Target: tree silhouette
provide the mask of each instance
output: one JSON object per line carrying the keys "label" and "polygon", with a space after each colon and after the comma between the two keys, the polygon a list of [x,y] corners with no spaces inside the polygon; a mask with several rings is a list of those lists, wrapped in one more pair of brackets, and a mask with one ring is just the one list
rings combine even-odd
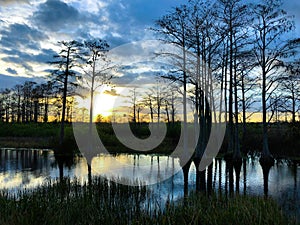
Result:
{"label": "tree silhouette", "polygon": [[258,66],[261,72],[262,87],[261,85],[262,93],[262,113],[263,135],[263,140],[262,161],[273,161],[269,150],[268,137],[267,104],[270,97],[270,92],[274,92],[274,84],[276,80],[273,75],[277,68],[282,65],[281,61],[286,58],[289,57],[295,53],[295,47],[299,43],[300,39],[296,40],[284,40],[282,35],[294,29],[294,26],[290,16],[288,16],[286,12],[280,8],[282,4],[280,0],[265,0],[258,4],[253,5],[252,10],[255,17],[253,25],[253,31],[256,37],[254,44],[254,52]]}
{"label": "tree silhouette", "polygon": [[74,40],[70,41],[65,41],[57,42],[62,46],[60,51],[57,55],[53,55],[56,60],[49,62],[57,68],[52,71],[52,78],[58,87],[60,92],[62,93],[62,110],[61,119],[60,138],[59,143],[61,148],[63,146],[65,122],[66,114],[67,96],[70,91],[72,86],[77,86],[77,80],[80,76],[78,74],[73,68],[79,65],[77,63],[80,58],[80,53],[82,44]]}
{"label": "tree silhouette", "polygon": [[89,121],[89,128],[90,132],[93,120],[94,99],[95,91],[99,88],[104,85],[109,85],[112,78],[114,77],[112,72],[114,68],[111,63],[107,57],[107,53],[109,49],[108,43],[104,40],[98,39],[93,39],[95,40],[85,41],[84,44],[85,52],[84,56],[86,64],[83,68],[84,72],[83,81],[83,86],[87,85],[89,90],[90,98],[90,106]]}

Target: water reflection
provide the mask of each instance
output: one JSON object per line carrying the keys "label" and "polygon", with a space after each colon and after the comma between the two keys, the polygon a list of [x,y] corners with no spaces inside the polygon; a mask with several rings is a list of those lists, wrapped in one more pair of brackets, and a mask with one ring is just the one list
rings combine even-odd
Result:
{"label": "water reflection", "polygon": [[0,188],[4,188],[8,189],[13,188],[20,186],[33,187],[43,183],[45,177],[51,176],[51,164],[49,160],[50,156],[47,151],[21,150],[4,149],[0,151]]}
{"label": "water reflection", "polygon": [[[300,182],[298,178],[300,171],[300,165],[299,161],[295,161],[277,160],[274,166],[270,168],[268,173],[264,172],[256,157],[249,157],[243,160],[241,165],[233,165],[232,161],[220,159],[214,159],[211,165],[205,170],[201,172],[196,171],[197,162],[190,162],[189,170],[184,174],[181,168],[180,159],[165,156],[149,155],[133,155],[121,154],[116,156],[106,155],[100,155],[92,159],[90,175],[102,175],[112,179],[119,178],[123,178],[135,180],[138,179],[147,184],[152,183],[157,179],[161,179],[177,171],[177,173],[160,183],[148,185],[160,199],[165,200],[169,198],[174,199],[182,196],[190,190],[194,190],[210,192],[214,190],[219,193],[228,194],[236,192],[247,194],[262,195],[267,194],[273,197],[289,212],[293,215],[297,215],[299,222],[300,210],[300,192],[299,188]],[[69,176],[71,179],[75,177],[79,179],[83,183],[88,181],[89,168],[85,159],[81,158],[70,159],[55,157],[53,151],[31,150],[0,149],[0,189],[19,190],[25,188],[33,188],[46,182],[50,179],[54,180],[64,176]],[[148,163],[150,165],[150,169],[145,169],[144,165]],[[116,167],[115,160],[121,162]]]}

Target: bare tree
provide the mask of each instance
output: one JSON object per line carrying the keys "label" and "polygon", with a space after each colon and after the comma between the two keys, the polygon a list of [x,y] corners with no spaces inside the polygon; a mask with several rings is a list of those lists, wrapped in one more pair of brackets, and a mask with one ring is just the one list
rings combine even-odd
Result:
{"label": "bare tree", "polygon": [[281,108],[285,111],[291,113],[292,118],[291,120],[294,125],[296,121],[296,114],[298,110],[299,112],[300,106],[299,104],[300,100],[300,61],[298,62],[294,62],[286,66],[286,71],[287,75],[283,77],[280,81],[280,85],[279,89],[282,95],[282,101]]}
{"label": "bare tree", "polygon": [[43,122],[47,123],[48,122],[49,114],[49,102],[50,100],[53,96],[54,95],[53,84],[51,81],[47,81],[47,82],[41,84],[42,94],[43,98],[44,108]]}
{"label": "bare tree", "polygon": [[[187,65],[187,51],[190,47],[190,43],[188,41],[190,35],[188,27],[189,21],[189,10],[186,5],[182,5],[173,9],[173,11],[164,16],[160,19],[156,21],[157,29],[152,29],[162,36],[162,38],[166,43],[170,43],[175,45],[181,49],[179,66],[178,70],[174,73],[169,75],[167,78],[181,83],[183,88],[183,123],[184,121],[183,130],[183,147],[185,151],[187,148],[187,141],[188,137],[187,130],[187,86],[188,82]],[[187,184],[187,175],[185,171],[185,184]]]}
{"label": "bare tree", "polygon": [[282,38],[284,33],[291,31],[294,27],[290,17],[284,10],[280,9],[282,2],[279,0],[265,0],[261,3],[253,5],[252,11],[255,16],[255,20],[253,24],[253,31],[256,36],[256,39],[254,43],[254,51],[257,63],[261,73],[262,87],[261,85],[262,93],[262,113],[263,135],[263,147],[261,160],[266,161],[273,161],[270,152],[268,142],[268,132],[267,109],[267,102],[271,94],[269,93],[275,91],[274,83],[277,81],[273,79],[272,75],[281,63],[283,59],[295,54],[295,47],[299,42],[299,40],[285,40]]}
{"label": "bare tree", "polygon": [[132,105],[132,121],[135,125],[137,121],[137,108],[138,100],[137,98],[139,94],[136,89],[137,88],[134,88],[129,91],[131,95],[128,97],[130,98],[130,102]]}
{"label": "bare tree", "polygon": [[65,123],[66,115],[67,97],[71,86],[77,86],[77,80],[79,77],[78,73],[74,69],[78,64],[78,60],[80,57],[80,49],[83,45],[78,42],[73,40],[74,41],[64,41],[58,42],[61,46],[61,50],[57,55],[53,55],[56,60],[49,62],[57,68],[52,71],[52,77],[54,82],[59,86],[59,90],[62,94],[62,110],[61,119],[60,138],[59,143],[61,148],[63,146],[64,134]]}
{"label": "bare tree", "polygon": [[149,110],[150,118],[150,122],[153,123],[154,121],[154,102],[153,104],[154,100],[151,92],[145,92],[147,93],[143,96],[143,100],[142,100],[145,107],[147,107]]}
{"label": "bare tree", "polygon": [[113,77],[113,71],[114,67],[111,63],[107,57],[107,53],[109,49],[109,45],[105,40],[99,39],[93,39],[95,40],[85,41],[84,46],[86,50],[85,55],[86,62],[86,66],[84,67],[83,86],[88,86],[90,97],[90,101],[89,124],[90,122],[89,129],[91,133],[91,129],[93,120],[94,102],[94,97],[95,93],[101,86],[105,85],[109,85],[111,80]]}

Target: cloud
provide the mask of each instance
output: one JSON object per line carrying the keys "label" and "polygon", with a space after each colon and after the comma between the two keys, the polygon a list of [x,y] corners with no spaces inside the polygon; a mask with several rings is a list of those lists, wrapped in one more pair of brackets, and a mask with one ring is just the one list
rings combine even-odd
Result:
{"label": "cloud", "polygon": [[11,76],[0,74],[0,82],[1,86],[0,88],[12,88],[16,85],[19,84],[24,84],[25,81],[30,81],[38,83],[42,83],[40,82],[44,81],[40,78],[31,78],[20,76]]}
{"label": "cloud", "polygon": [[[153,22],[165,14],[171,7],[184,3],[183,1],[165,0],[142,1],[138,0],[86,0],[82,1],[78,0],[0,0],[1,25],[0,30],[0,52],[1,56],[0,63],[5,63],[0,73],[9,75],[14,75],[14,71],[18,74],[32,76],[39,73],[37,71],[46,71],[45,63],[51,61],[55,51],[50,48],[56,49],[54,46],[58,40],[65,40],[74,39],[79,40],[97,38],[105,39],[111,46],[112,52],[116,52],[113,48],[120,45],[134,41],[153,38],[147,28],[154,26]],[[123,86],[136,80],[140,84],[147,84],[156,72],[168,70],[167,69],[154,67],[148,61],[148,65],[140,65],[136,63],[127,68],[123,68],[121,72],[124,76],[114,80],[118,83]],[[124,48],[124,52],[117,51],[119,58],[120,64],[124,65],[137,61],[136,57],[147,55],[150,52],[143,54],[143,46],[133,46],[129,49]],[[284,2],[287,11],[295,14],[298,21],[300,17],[299,4],[296,0]],[[152,48],[147,47],[146,49],[156,49],[155,46]],[[150,60],[144,57],[144,61]]]}
{"label": "cloud", "polygon": [[29,76],[41,75],[40,66],[52,60],[55,53],[52,49],[44,49],[43,46],[48,40],[48,36],[42,32],[26,24],[15,23],[5,27],[4,27],[1,33],[2,34],[0,46],[0,53],[2,54],[1,61],[9,68],[14,68],[15,73],[11,70],[2,70],[2,74],[3,73],[7,72],[7,75],[16,74],[20,74],[24,75]]}
{"label": "cloud", "polygon": [[7,68],[6,71],[11,74],[16,75],[17,75],[17,71],[11,68]]}
{"label": "cloud", "polygon": [[51,38],[56,40],[67,39],[74,39],[79,40],[91,39],[95,37],[102,38],[107,40],[106,36],[108,33],[110,37],[110,31],[114,30],[115,25],[111,24],[111,21],[107,20],[106,12],[103,8],[105,4],[93,3],[90,1],[87,2],[88,5],[94,5],[98,9],[93,10],[89,10],[88,6],[83,5],[85,1],[80,2],[76,1],[68,1],[68,3],[61,0],[47,0],[46,2],[39,4],[36,11],[29,18],[31,22],[41,30],[43,30],[48,33]]}
{"label": "cloud", "polygon": [[23,3],[28,4],[30,3],[29,0],[1,0],[0,3],[0,5],[4,5],[17,4],[25,4]]}
{"label": "cloud", "polygon": [[6,71],[11,74],[17,75],[18,74],[17,71],[11,68],[7,68]]}
{"label": "cloud", "polygon": [[115,89],[110,89],[112,90],[105,90],[104,93],[105,94],[113,96],[120,96],[120,93],[119,95]]}
{"label": "cloud", "polygon": [[58,31],[64,29],[69,29],[82,22],[82,17],[77,9],[61,1],[57,0],[48,0],[44,3],[40,4],[40,5],[37,11],[33,14],[32,19],[34,23],[34,24],[43,29],[53,31]]}
{"label": "cloud", "polygon": [[[46,73],[39,68],[39,69],[35,66],[43,66],[41,65],[47,66],[46,64],[51,61],[53,60],[53,56],[55,53],[53,50],[49,49],[40,49],[38,54],[30,54],[30,53],[17,50],[7,50],[1,51],[6,55],[2,59],[3,62],[8,64],[11,67],[17,66],[19,69],[22,68],[25,70],[26,75],[33,76],[37,76]],[[13,74],[11,70],[10,72],[7,70],[5,71],[9,73]]]}
{"label": "cloud", "polygon": [[[1,62],[5,65],[1,73],[14,75],[14,69],[16,73],[28,76],[37,76],[39,71],[47,71],[44,66],[46,62],[51,61],[52,57],[56,52],[49,48],[58,40],[75,39],[92,39],[92,36],[101,38],[107,40],[112,48],[145,37],[145,28],[151,26],[153,19],[157,18],[164,9],[167,4],[174,4],[174,1],[170,0],[163,1],[157,0],[147,2],[139,0],[86,0],[82,1],[78,0],[0,0],[0,5],[6,5],[0,9],[3,23],[0,35],[1,40],[0,44]],[[128,74],[122,78],[116,79],[121,83],[127,84],[136,79],[139,80],[138,71],[129,71],[133,74]]]}
{"label": "cloud", "polygon": [[4,29],[1,33],[2,34],[1,41],[1,46],[5,48],[15,49],[20,51],[21,50],[26,50],[23,48],[28,48],[32,49],[37,50],[40,48],[39,41],[45,40],[47,37],[45,34],[25,24],[24,24],[14,23],[16,24],[11,24],[8,28]]}
{"label": "cloud", "polygon": [[26,59],[18,57],[19,56],[9,56],[2,58],[2,61],[15,65],[18,65],[19,68],[22,67],[26,70],[27,73],[32,73],[34,71],[32,66],[26,61]]}
{"label": "cloud", "polygon": [[141,74],[127,72],[122,76],[115,79],[114,80],[114,84],[119,87],[128,87],[126,88],[134,87],[144,89],[146,89],[153,86],[153,82],[155,81],[155,76],[150,72],[145,72]]}
{"label": "cloud", "polygon": [[108,32],[104,37],[105,40],[107,40],[111,48],[112,48],[128,43],[128,42],[127,38],[123,35],[119,36],[114,35],[113,32]]}

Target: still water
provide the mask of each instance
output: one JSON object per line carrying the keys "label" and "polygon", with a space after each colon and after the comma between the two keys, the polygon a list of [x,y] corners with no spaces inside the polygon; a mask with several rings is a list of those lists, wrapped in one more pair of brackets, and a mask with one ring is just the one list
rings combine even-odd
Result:
{"label": "still water", "polygon": [[[61,162],[55,158],[53,151],[49,150],[5,149],[0,149],[0,189],[5,189],[12,193],[16,193],[20,190],[34,188],[45,183],[50,180],[55,180],[62,176],[67,176],[72,179],[76,177],[82,183],[87,182],[88,178],[88,167],[85,158],[80,157],[67,161]],[[109,155],[98,155],[91,160],[92,175],[102,175],[111,179],[120,178],[125,178],[133,182],[137,180],[149,185],[157,197],[163,201],[169,198],[174,199],[183,196],[184,192],[183,172],[182,172],[179,159],[165,156],[146,155],[120,154],[115,156]],[[237,179],[235,172],[233,177],[234,191],[239,191],[240,194],[259,195],[264,195],[267,190],[268,195],[273,197],[283,207],[286,212],[300,220],[300,166],[299,162],[287,160],[276,160],[275,165],[271,168],[269,173],[268,182],[264,182],[263,172],[257,157],[248,157],[243,163],[240,174],[239,184],[236,183]],[[226,161],[221,159],[213,159],[211,179],[212,189],[218,192],[227,193],[229,188],[228,170],[226,166]],[[196,184],[196,169],[192,163],[189,172],[189,179],[188,186],[189,190],[195,190]]]}

